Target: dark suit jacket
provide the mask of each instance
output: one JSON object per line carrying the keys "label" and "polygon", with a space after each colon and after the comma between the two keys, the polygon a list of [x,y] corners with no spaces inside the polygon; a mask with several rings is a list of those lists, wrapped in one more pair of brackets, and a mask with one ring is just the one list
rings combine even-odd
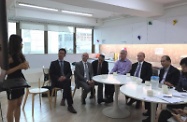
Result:
{"label": "dark suit jacket", "polygon": [[[50,77],[52,84],[52,86],[55,86],[56,84],[57,81],[58,83],[58,79],[61,75],[61,68],[58,60],[54,60],[56,61],[52,61],[50,67],[49,71]],[[71,67],[70,68],[70,63],[66,61],[64,61],[64,74],[67,79],[71,79],[70,78],[72,74]]]}
{"label": "dark suit jacket", "polygon": [[[149,63],[145,61],[144,61],[142,65],[140,76],[141,79],[143,79],[142,83],[143,82],[144,83],[147,79],[149,82],[152,75],[152,65]],[[132,64],[132,67],[130,71],[131,76],[133,76],[136,70],[138,63],[137,61],[136,63]]]}
{"label": "dark suit jacket", "polygon": [[[109,70],[108,69],[108,62],[104,61],[102,64],[101,70],[101,74],[108,74]],[[99,60],[96,60],[92,62],[93,72],[94,77],[96,75],[97,75],[98,61]]]}
{"label": "dark suit jacket", "polygon": [[[85,78],[84,77],[84,67],[82,61],[78,62],[75,64],[75,72],[74,72],[76,85],[79,89],[80,83],[78,82],[86,82]],[[90,78],[88,79],[92,80],[93,75],[93,71],[91,63],[87,62],[88,68],[89,70],[89,74]]]}
{"label": "dark suit jacket", "polygon": [[[175,87],[177,85],[179,80],[180,74],[179,70],[171,65],[166,76],[165,82],[166,81],[174,85]],[[159,81],[160,83],[162,79],[165,71],[164,72],[164,68],[163,67],[160,71],[159,77]]]}

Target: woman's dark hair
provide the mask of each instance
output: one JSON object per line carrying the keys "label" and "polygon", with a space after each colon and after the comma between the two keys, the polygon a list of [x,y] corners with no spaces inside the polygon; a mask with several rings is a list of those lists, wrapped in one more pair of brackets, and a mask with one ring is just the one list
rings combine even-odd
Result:
{"label": "woman's dark hair", "polygon": [[65,48],[61,48],[60,47],[59,52],[62,51],[64,51],[66,55],[66,49]]}
{"label": "woman's dark hair", "polygon": [[187,57],[183,58],[180,62],[180,65],[186,65],[187,67]]}
{"label": "woman's dark hair", "polygon": [[25,61],[25,58],[23,54],[22,53],[22,40],[21,36],[13,34],[13,35],[10,36],[9,41],[8,50],[9,48],[9,55],[12,56],[16,55],[17,56],[23,61]]}

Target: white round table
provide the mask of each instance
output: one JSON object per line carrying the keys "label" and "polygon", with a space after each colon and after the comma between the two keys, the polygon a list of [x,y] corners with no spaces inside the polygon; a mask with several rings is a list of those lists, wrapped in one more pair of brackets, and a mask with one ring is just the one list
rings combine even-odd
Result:
{"label": "white round table", "polygon": [[[155,121],[155,117],[156,107],[157,103],[172,104],[182,104],[187,103],[187,97],[176,97],[175,98],[174,93],[175,95],[180,94],[180,93],[175,90],[171,89],[170,89],[168,94],[164,94],[163,95],[162,90],[161,88],[153,89],[151,88],[151,84],[150,86],[145,86],[147,85],[143,84],[138,85],[138,84],[134,82],[130,82],[126,84],[121,87],[120,86],[120,90],[123,94],[136,99],[143,101],[150,102],[151,104],[151,122],[154,122]],[[183,100],[180,102],[176,103],[172,103],[162,99],[160,96],[166,96],[167,99],[167,96],[172,96],[171,98]],[[147,96],[147,90],[154,90],[153,91],[153,96]],[[187,96],[187,93],[183,93],[186,94]]]}
{"label": "white round table", "polygon": [[120,85],[127,84],[125,83],[130,82],[132,81],[132,77],[129,76],[116,74],[116,75],[111,74],[107,74],[105,75],[98,75],[93,77],[92,79],[97,82],[105,84],[111,84],[115,85],[115,97],[114,106],[105,108],[104,110],[103,108],[103,114],[109,117],[114,118],[125,118],[129,116],[130,114],[131,113],[127,110],[121,110],[118,105],[118,99],[119,89]]}

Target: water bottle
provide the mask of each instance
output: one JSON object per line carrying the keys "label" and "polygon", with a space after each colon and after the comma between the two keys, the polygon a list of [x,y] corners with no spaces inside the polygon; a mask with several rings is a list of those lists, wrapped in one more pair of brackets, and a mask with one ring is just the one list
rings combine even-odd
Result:
{"label": "water bottle", "polygon": [[157,89],[159,85],[159,77],[157,76],[151,76],[151,83],[152,89]]}

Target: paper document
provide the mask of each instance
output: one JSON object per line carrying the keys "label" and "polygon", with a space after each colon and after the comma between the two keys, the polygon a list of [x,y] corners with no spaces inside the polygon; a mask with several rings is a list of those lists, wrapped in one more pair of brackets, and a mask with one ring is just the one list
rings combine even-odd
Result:
{"label": "paper document", "polygon": [[154,96],[159,98],[170,103],[177,103],[182,102],[184,101],[180,98],[175,97],[167,95],[165,95],[161,94],[161,95]]}
{"label": "paper document", "polygon": [[175,92],[171,94],[173,95],[171,96],[176,97],[187,97],[187,93],[183,92]]}

